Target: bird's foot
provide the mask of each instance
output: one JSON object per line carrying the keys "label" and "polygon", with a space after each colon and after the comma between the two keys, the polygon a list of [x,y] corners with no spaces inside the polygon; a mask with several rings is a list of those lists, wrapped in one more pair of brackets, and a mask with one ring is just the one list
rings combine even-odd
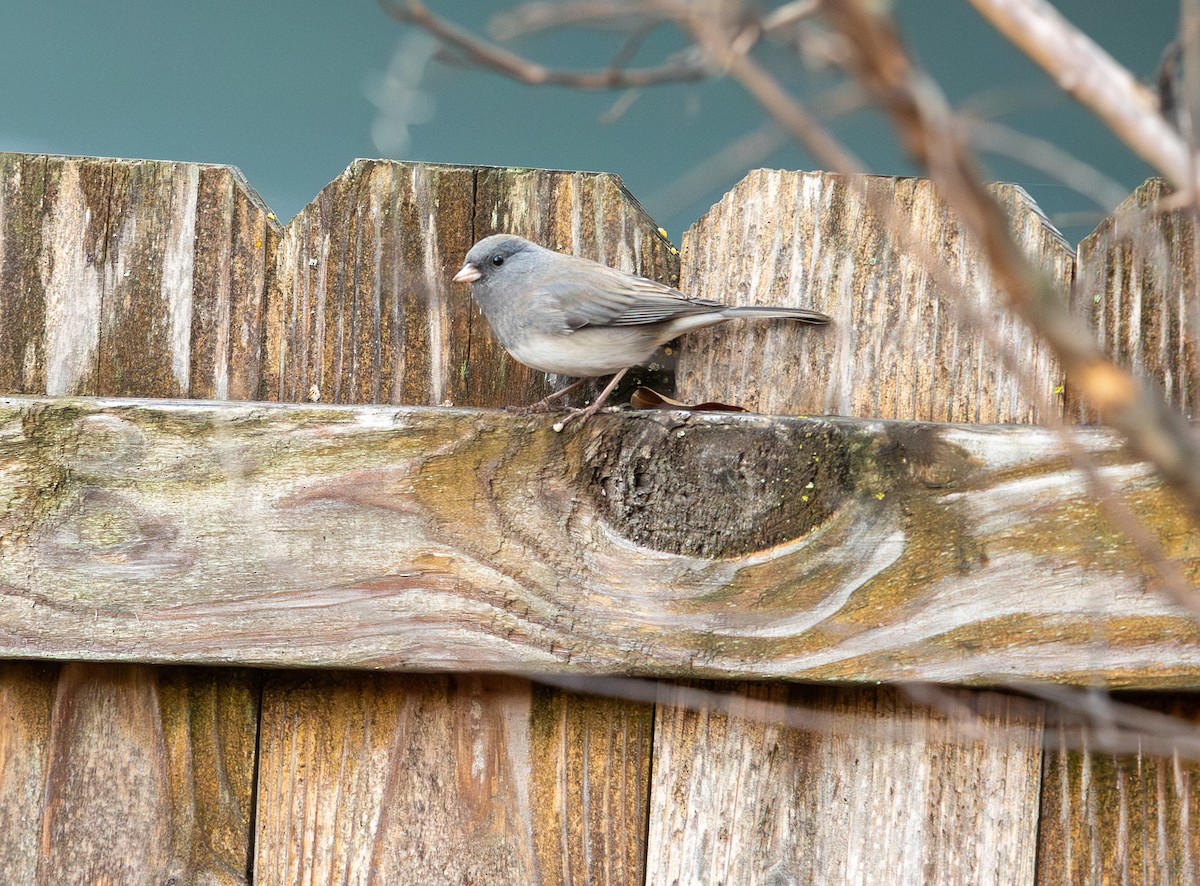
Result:
{"label": "bird's foot", "polygon": [[628,369],[623,369],[615,374],[597,398],[585,408],[572,410],[564,419],[555,423],[552,427],[555,432],[560,432],[570,423],[577,420],[582,423],[595,414],[604,404],[621,379],[626,373]]}
{"label": "bird's foot", "polygon": [[561,433],[565,428],[569,424],[577,421],[581,424],[597,413],[603,404],[599,400],[587,407],[574,409],[570,410],[566,416],[553,424],[552,429],[557,433]]}

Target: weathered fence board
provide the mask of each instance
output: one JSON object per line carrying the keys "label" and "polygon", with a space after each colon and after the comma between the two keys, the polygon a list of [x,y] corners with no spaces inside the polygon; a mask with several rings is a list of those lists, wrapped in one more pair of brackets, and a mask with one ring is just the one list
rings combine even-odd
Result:
{"label": "weathered fence board", "polygon": [[[1033,875],[1038,788],[1041,723],[1024,711],[1014,715],[1005,696],[988,699],[972,729],[947,711],[911,703],[894,690],[751,684],[717,686],[735,699],[722,707],[687,711],[664,703],[656,719],[655,772],[648,865],[651,883],[1030,883]],[[953,706],[963,700],[956,691],[945,695]],[[752,713],[753,707],[763,703],[779,707]],[[790,724],[810,720],[802,730]]]}
{"label": "weathered fence board", "polygon": [[0,834],[0,883],[195,882],[230,884],[247,882],[258,696],[256,675],[243,671],[152,668],[130,665],[0,663]]}
{"label": "weathered fence board", "polygon": [[618,705],[607,699],[581,699],[544,689],[532,691],[528,680],[482,676],[451,677],[345,674],[334,677],[282,675],[270,677],[265,695],[263,748],[257,884],[343,879],[349,882],[642,883],[646,784],[649,767],[651,708],[643,705]]}
{"label": "weathered fence board", "polygon": [[542,883],[644,884],[654,716],[654,706],[625,700],[620,696],[586,696],[533,685],[533,715],[530,719],[532,759],[531,784],[535,800],[534,844]]}
{"label": "weathered fence board", "polygon": [[[1200,802],[1191,786],[1200,778],[1200,762],[1175,755],[1165,756],[1142,750],[1120,756],[1094,753],[1088,746],[1065,748],[1061,735],[1050,734],[1044,764],[1038,855],[1039,883],[1195,882],[1200,871]],[[1165,212],[1158,202],[1170,193],[1160,180],[1148,180],[1081,244],[1077,256],[1074,293],[1076,310],[1089,318],[1110,357],[1158,384],[1170,402],[1190,418],[1195,410],[1197,361],[1196,345],[1200,305],[1197,301],[1195,220],[1191,208]],[[1174,728],[1185,734],[1197,720],[1196,700],[1183,695],[1138,696],[1137,702],[1152,712],[1163,709],[1180,717]],[[1074,419],[1095,418],[1067,381],[1068,415]],[[1153,533],[1167,558],[1178,557],[1177,539]],[[1144,719],[1148,737],[1156,737],[1165,727],[1150,714]],[[1105,720],[1104,698],[1092,699],[1096,719]],[[1116,494],[1128,501],[1131,493],[1116,483]],[[1195,584],[1198,572],[1189,567],[1184,574]]]}
{"label": "weathered fence board", "polygon": [[[1110,356],[1137,373],[1155,379],[1167,397],[1189,420],[1195,416],[1200,379],[1200,354],[1196,351],[1200,332],[1200,302],[1197,298],[1197,248],[1195,215],[1188,207],[1164,212],[1158,202],[1171,193],[1162,180],[1150,178],[1079,245],[1075,291],[1076,309],[1089,319]],[[1084,414],[1087,408],[1067,385],[1075,414]]]}
{"label": "weathered fence board", "polygon": [[[368,674],[269,681],[264,694],[263,769],[283,773],[261,790],[257,867],[264,882],[290,882],[304,870],[406,883],[464,879],[479,883],[642,883],[645,853],[645,816],[649,788],[652,706],[615,699],[583,698],[557,690],[535,689],[527,680],[460,677],[384,680]],[[287,227],[268,295],[266,387],[271,398],[301,400],[315,390],[326,401],[420,404],[524,405],[554,389],[553,380],[514,363],[503,352],[474,308],[467,288],[449,282],[474,240],[499,230],[513,231],[671,282],[677,278],[677,256],[614,176],[606,175],[357,161]],[[382,782],[378,791],[347,782],[353,769]],[[300,796],[292,791],[298,764],[307,776]],[[295,814],[298,808],[319,810],[316,816]]]}
{"label": "weathered fence board", "polygon": [[[279,227],[236,169],[207,165],[0,154],[0,392],[17,393],[232,397],[258,396],[262,300],[267,259]],[[242,670],[207,671],[76,663],[54,666],[0,665],[0,883],[180,882],[245,883],[248,877],[259,676]],[[22,657],[32,650],[17,641],[8,654]],[[44,576],[53,583],[58,569],[47,564]],[[130,659],[143,662],[158,658],[151,652]]]}
{"label": "weathered fence board", "polygon": [[[836,319],[818,334],[784,325],[724,326],[691,337],[680,350],[678,395],[689,402],[717,399],[773,413],[826,413],[928,420],[1029,421],[1058,406],[1056,367],[1047,350],[1002,311],[984,267],[927,181],[757,170],[749,175],[685,234],[681,283],[687,291],[737,293],[737,301],[815,307]],[[1016,883],[1032,881],[1036,851],[1041,722],[1037,713],[1012,718],[1004,701],[964,724],[931,707],[912,704],[897,690],[743,686],[738,693],[783,703],[774,723],[726,712],[658,706],[649,866],[653,882],[822,883]],[[882,569],[908,588],[900,595],[851,594],[842,613],[854,611],[853,626],[823,612],[819,628],[836,648],[859,640],[908,665],[947,643],[959,647],[955,665],[999,664],[997,648],[979,638],[990,631],[1009,640],[1025,618],[999,601],[1024,597],[1021,586],[1043,570],[1018,555],[1004,577],[985,578],[1000,547],[1005,518],[975,524],[966,514],[989,484],[969,480],[960,507],[915,518],[933,532],[927,545],[902,528],[904,554]],[[1001,188],[1022,243],[1060,284],[1070,280],[1071,252],[1021,190]],[[927,491],[941,487],[948,464],[930,449],[902,444],[904,469]],[[1012,490],[1004,508],[1038,497],[1038,483],[1019,469],[999,484]],[[942,558],[959,564],[961,584],[935,604],[948,573],[935,578],[924,568]],[[990,596],[1000,607],[969,628],[955,616]],[[921,259],[944,263],[959,292],[945,293]],[[1064,518],[1030,512],[1046,544]],[[821,720],[802,731],[787,726],[789,710]],[[948,691],[942,701],[951,708],[970,706],[970,694]],[[1020,642],[1008,651],[1030,663],[1038,653]],[[842,539],[864,565],[871,557],[858,542]],[[911,496],[885,494],[915,517]],[[901,650],[887,635],[891,632],[911,635]],[[980,450],[950,457],[974,462]],[[911,223],[918,243],[900,236]],[[1033,627],[1059,635],[1063,625]],[[971,324],[983,318],[990,337]],[[948,679],[937,667],[926,678]]]}
{"label": "weathered fence board", "polygon": [[0,154],[0,285],[4,322],[0,324],[0,388],[2,392],[253,399],[258,396],[262,299],[267,250],[279,228],[236,169],[193,164]]}
{"label": "weathered fence board", "polygon": [[[980,682],[1064,678],[1086,673],[1117,685],[1164,686],[1194,681],[1200,661],[1196,621],[1151,591],[1140,558],[1105,522],[1081,475],[1064,460],[1056,432],[1036,429],[660,413],[599,417],[574,434],[555,434],[551,419],[471,410],[135,401],[0,399],[0,469],[12,491],[5,505],[0,581],[11,604],[1,613],[0,654],[311,666],[501,669]],[[1078,438],[1133,500],[1141,517],[1191,564],[1196,534],[1151,471],[1124,452],[1111,432],[1096,429]],[[710,538],[734,556],[676,553],[691,538]],[[770,514],[767,530],[745,515]],[[754,470],[742,464],[747,450],[757,454]],[[733,514],[722,533],[708,529]]]}
{"label": "weathered fence board", "polygon": [[[689,335],[678,359],[678,395],[687,402],[724,401],[771,414],[832,414],[914,420],[996,423],[1041,421],[1047,397],[1057,408],[1062,378],[1050,350],[1004,308],[985,267],[927,180],[759,170],[749,174],[685,234],[681,285],[685,291],[740,303],[811,307],[834,316],[833,325],[817,334],[792,324],[728,324]],[[1024,191],[1012,186],[997,186],[1023,246],[1065,290],[1071,280],[1073,253]],[[945,265],[961,293],[944,293],[917,251],[922,247],[933,261]],[[898,239],[896,220],[919,231],[917,244]]]}
{"label": "weathered fence board", "polygon": [[529,694],[507,681],[478,677],[452,678],[347,674],[333,678],[271,677],[265,694],[262,781],[256,867],[258,884],[334,881],[406,883],[439,882],[536,883],[528,828],[535,824],[530,797]]}
{"label": "weathered fence board", "polygon": [[286,227],[267,301],[266,385],[270,399],[301,401],[315,385],[324,401],[340,403],[392,402],[413,405],[507,406],[539,399],[562,385],[509,359],[472,303],[469,288],[450,281],[474,241],[497,231],[517,232],[549,245],[672,283],[678,276],[678,260],[669,245],[614,175],[357,161]]}
{"label": "weathered fence board", "polygon": [[[1119,755],[1089,750],[1087,733],[1084,748],[1068,747],[1058,731],[1048,732],[1042,787],[1038,856],[1038,883],[1195,883],[1200,875],[1200,795],[1196,788],[1200,765],[1179,755],[1163,756],[1142,752]],[[1200,721],[1200,701],[1193,695],[1118,697],[1119,703],[1136,705],[1147,710],[1141,721],[1148,738],[1162,738],[1166,728],[1191,735]],[[1176,718],[1174,725],[1152,722],[1159,712]],[[1104,701],[1097,699],[1096,710],[1102,716]]]}

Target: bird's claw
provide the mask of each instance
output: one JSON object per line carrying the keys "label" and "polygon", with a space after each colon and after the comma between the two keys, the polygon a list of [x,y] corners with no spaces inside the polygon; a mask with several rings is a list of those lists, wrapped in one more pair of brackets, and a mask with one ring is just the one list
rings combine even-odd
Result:
{"label": "bird's claw", "polygon": [[557,433],[561,433],[569,423],[576,421],[582,423],[597,413],[603,405],[602,400],[584,408],[571,409],[566,416],[552,425],[552,429]]}

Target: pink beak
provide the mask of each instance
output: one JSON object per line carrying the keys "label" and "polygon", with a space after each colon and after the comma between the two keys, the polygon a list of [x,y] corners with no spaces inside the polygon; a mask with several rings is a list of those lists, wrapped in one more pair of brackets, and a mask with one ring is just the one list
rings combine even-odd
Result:
{"label": "pink beak", "polygon": [[466,263],[456,274],[453,278],[453,281],[459,283],[471,283],[481,278],[482,274],[476,266],[470,263]]}

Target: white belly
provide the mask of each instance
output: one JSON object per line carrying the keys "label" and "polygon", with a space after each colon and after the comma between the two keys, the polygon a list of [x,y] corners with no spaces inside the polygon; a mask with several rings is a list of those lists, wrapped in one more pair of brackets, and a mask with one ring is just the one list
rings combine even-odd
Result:
{"label": "white belly", "polygon": [[607,375],[648,360],[660,344],[652,327],[585,327],[563,336],[530,335],[518,346],[509,349],[509,353],[521,363],[544,372],[574,377],[593,377]]}

